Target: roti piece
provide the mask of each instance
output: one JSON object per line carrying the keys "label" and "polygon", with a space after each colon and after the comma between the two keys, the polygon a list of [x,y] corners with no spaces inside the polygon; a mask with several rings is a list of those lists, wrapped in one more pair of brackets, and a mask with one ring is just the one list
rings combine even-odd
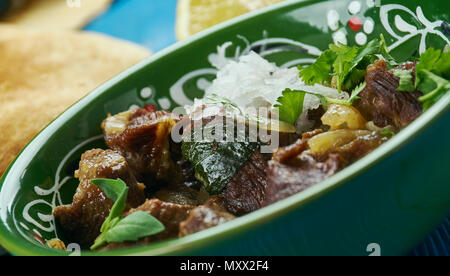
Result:
{"label": "roti piece", "polygon": [[66,31],[30,31],[0,24],[0,95],[0,170],[1,176],[9,164],[25,145],[44,127],[72,104],[101,84],[129,67],[149,56],[150,52],[146,49],[127,42],[121,41],[97,34]]}
{"label": "roti piece", "polygon": [[27,0],[23,8],[15,11],[2,21],[26,27],[60,29],[76,29],[81,28],[96,16],[105,10],[113,0]]}

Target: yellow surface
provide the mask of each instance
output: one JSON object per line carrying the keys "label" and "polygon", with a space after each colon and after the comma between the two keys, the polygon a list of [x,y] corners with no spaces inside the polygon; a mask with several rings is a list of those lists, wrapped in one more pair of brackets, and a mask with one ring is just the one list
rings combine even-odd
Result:
{"label": "yellow surface", "polygon": [[81,28],[99,14],[108,8],[112,0],[27,0],[27,2],[23,8],[13,13],[3,20],[4,22],[11,23],[22,26],[32,28],[63,29],[77,29]]}
{"label": "yellow surface", "polygon": [[31,30],[0,24],[0,130],[0,177],[8,165],[26,144],[44,127],[62,112],[82,97],[104,82],[136,63],[149,56],[150,52],[144,48],[131,43],[111,38],[103,35],[72,31],[45,31]]}
{"label": "yellow surface", "polygon": [[177,38],[180,40],[184,39],[200,31],[232,18],[257,9],[276,3],[284,1],[285,0],[178,0],[176,31]]}

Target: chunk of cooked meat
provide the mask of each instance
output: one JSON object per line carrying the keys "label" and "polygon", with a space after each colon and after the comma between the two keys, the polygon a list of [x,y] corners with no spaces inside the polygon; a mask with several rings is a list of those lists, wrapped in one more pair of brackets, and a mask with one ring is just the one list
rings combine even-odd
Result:
{"label": "chunk of cooked meat", "polygon": [[116,150],[124,155],[133,170],[139,179],[154,180],[162,180],[169,181],[173,179],[175,168],[174,162],[171,158],[170,143],[170,135],[173,127],[179,119],[179,116],[163,111],[149,111],[145,109],[138,109],[120,113],[114,116],[109,116],[102,124],[102,128],[104,132],[106,143],[110,148]]}
{"label": "chunk of cooked meat", "polygon": [[[423,94],[419,92],[403,92],[397,91],[399,84],[399,80],[388,68],[385,60],[379,60],[367,68],[367,73],[365,79],[367,85],[363,91],[359,95],[361,99],[354,103],[359,111],[360,111],[367,121],[373,121],[379,127],[385,127],[391,125],[401,129],[405,127],[422,114],[422,103],[417,99]],[[398,68],[413,70],[415,64],[409,63]]]}
{"label": "chunk of cooked meat", "polygon": [[[338,172],[347,166],[356,161],[375,149],[388,139],[374,132],[360,132],[349,130],[339,130],[329,132],[316,131],[305,135],[293,145],[284,148],[280,148],[274,155],[268,166],[268,185],[265,193],[267,197],[262,205],[266,206],[304,190],[325,180]],[[315,154],[310,150],[310,142],[314,139],[319,139],[327,142],[335,146],[331,147],[323,146],[329,150]],[[344,131],[352,132],[348,135],[335,135],[334,133]],[[346,140],[341,138],[345,136]]]}
{"label": "chunk of cooked meat", "polygon": [[166,187],[162,188],[154,194],[154,197],[163,201],[183,205],[193,205],[195,206],[203,204],[210,197],[206,190],[202,189],[197,190],[189,186],[184,183],[176,183],[174,184],[170,184]]}
{"label": "chunk of cooked meat", "polygon": [[101,250],[108,250],[126,247],[133,245],[143,245],[158,241],[165,240],[178,237],[180,224],[188,218],[190,213],[195,207],[187,205],[181,205],[163,202],[158,199],[148,199],[145,203],[138,207],[129,211],[126,216],[138,211],[142,211],[147,212],[161,222],[165,226],[165,230],[161,233],[143,238],[136,242],[110,243]]}
{"label": "chunk of cooked meat", "polygon": [[266,177],[267,162],[258,150],[253,153],[248,161],[233,177],[227,186],[219,196],[223,202],[228,211],[238,216],[246,214],[259,209],[265,198],[265,192],[267,185],[267,175]]}
{"label": "chunk of cooked meat", "polygon": [[[293,195],[321,182],[341,170],[343,166],[341,157],[336,154],[330,154],[327,159],[321,162],[317,161],[314,157],[308,154],[302,154],[307,148],[307,140],[299,140],[296,144],[280,150],[274,155],[274,160],[269,161],[268,170],[268,186],[266,190],[266,197],[263,205],[266,206]],[[281,155],[292,155],[292,157],[287,158]],[[276,161],[278,159],[284,160],[282,162]],[[299,152],[297,155],[290,152]]]}
{"label": "chunk of cooked meat", "polygon": [[223,203],[220,198],[214,197],[209,200],[203,205],[196,208],[191,211],[188,219],[180,223],[179,232],[180,237],[195,233],[218,225],[222,224],[231,220],[235,219],[235,216],[229,213],[223,205]]}
{"label": "chunk of cooked meat", "polygon": [[112,200],[108,199],[102,190],[91,182],[92,179],[101,178],[121,179],[126,183],[129,188],[127,203],[127,209],[136,207],[143,203],[145,199],[142,184],[138,184],[128,165],[124,157],[115,151],[109,150],[94,149],[86,152],[82,156],[79,165],[79,170],[76,171],[75,176],[81,181],[73,198],[73,202],[69,205],[59,206],[54,209],[53,214],[60,226],[63,233],[71,238],[71,242],[75,242],[79,244],[83,247],[89,247],[100,233],[101,226],[108,215],[113,204]]}
{"label": "chunk of cooked meat", "polygon": [[164,202],[160,200],[155,199],[148,200],[142,205],[135,209],[130,210],[127,215],[131,214],[137,211],[143,211],[147,212],[154,217],[164,224],[166,230],[156,235],[144,238],[146,243],[157,240],[163,240],[176,237],[178,236],[180,223],[186,220],[190,214],[191,210],[195,208],[194,206],[186,205],[182,205]]}

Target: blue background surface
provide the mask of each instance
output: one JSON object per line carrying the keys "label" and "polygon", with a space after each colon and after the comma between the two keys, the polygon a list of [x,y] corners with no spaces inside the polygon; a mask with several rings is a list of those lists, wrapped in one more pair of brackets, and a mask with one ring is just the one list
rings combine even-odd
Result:
{"label": "blue background surface", "polygon": [[115,0],[109,10],[89,24],[85,29],[91,31],[96,31],[127,40],[132,41],[145,46],[155,52],[156,52],[176,42],[175,31],[175,24],[177,0]]}
{"label": "blue background surface", "polygon": [[[131,41],[145,46],[155,52],[159,51],[176,42],[175,31],[176,5],[178,0],[115,0],[110,9],[86,26],[85,30],[100,32],[119,38]],[[448,218],[441,226],[410,254],[414,256],[449,256],[450,250],[450,221]]]}

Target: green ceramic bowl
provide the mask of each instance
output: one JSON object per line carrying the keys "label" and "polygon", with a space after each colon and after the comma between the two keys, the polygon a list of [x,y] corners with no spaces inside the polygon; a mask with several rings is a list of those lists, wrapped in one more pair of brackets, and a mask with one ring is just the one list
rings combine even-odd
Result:
{"label": "green ceramic bowl", "polygon": [[[71,253],[49,249],[40,242],[57,236],[51,211],[54,206],[70,202],[77,184],[73,174],[82,152],[93,147],[104,147],[101,135],[100,123],[108,113],[117,113],[135,105],[155,104],[164,109],[170,109],[188,103],[195,97],[201,97],[206,84],[213,79],[216,72],[208,60],[217,50],[217,46],[229,41],[233,43],[227,50],[227,56],[240,56],[251,48],[282,67],[310,62],[334,40],[350,44],[363,44],[383,33],[395,57],[405,60],[429,47],[442,48],[450,42],[444,21],[449,22],[450,2],[446,0],[432,1],[381,1],[364,0],[317,1],[289,1],[227,22],[179,43],[155,55],[104,84],[65,112],[36,137],[23,151],[3,177],[0,184],[0,244],[15,255],[58,255]],[[450,93],[427,112],[394,138],[366,157],[319,185],[265,208],[220,226],[183,238],[154,244],[144,247],[107,252],[102,254],[183,255],[368,255],[372,253],[386,255],[406,254],[425,238],[450,212],[450,127]]]}

